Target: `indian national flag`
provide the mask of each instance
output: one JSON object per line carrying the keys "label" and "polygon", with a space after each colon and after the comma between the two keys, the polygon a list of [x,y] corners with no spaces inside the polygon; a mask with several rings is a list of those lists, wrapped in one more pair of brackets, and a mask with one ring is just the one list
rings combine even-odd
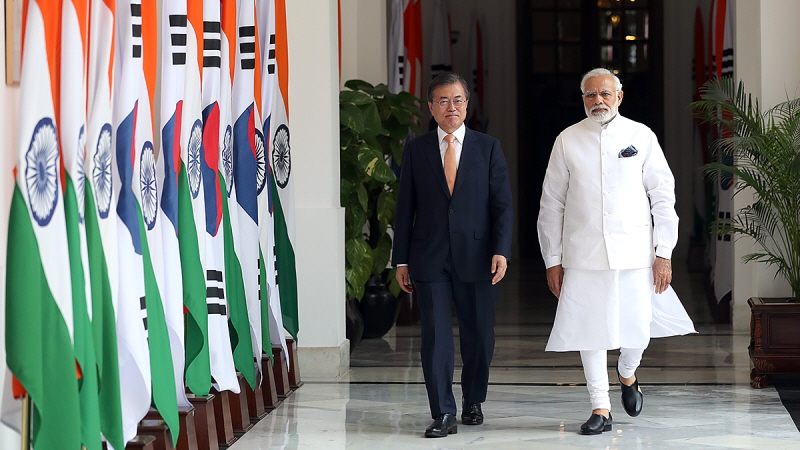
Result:
{"label": "indian national flag", "polygon": [[101,429],[110,447],[120,450],[124,448],[122,429],[122,412],[120,400],[120,381],[116,325],[116,306],[118,278],[116,199],[112,184],[113,149],[112,144],[112,107],[111,103],[115,4],[110,0],[90,2],[89,62],[87,98],[88,115],[85,160],[85,218],[91,291],[92,328],[94,333],[97,369],[99,376],[99,401],[103,406],[100,418]]}
{"label": "indian national flag", "polygon": [[86,58],[88,27],[88,2],[84,0],[64,0],[62,7],[62,22],[60,46],[60,98],[57,122],[65,171],[64,186],[64,205],[70,261],[69,270],[71,275],[75,357],[80,367],[81,380],[80,385],[81,437],[84,447],[89,450],[101,450],[100,415],[98,393],[98,378],[94,340],[90,318],[90,311],[92,299],[90,295],[86,228],[84,219],[85,189],[84,163],[86,136]]}
{"label": "indian national flag", "polygon": [[173,445],[177,443],[179,426],[173,364],[164,304],[169,291],[166,286],[167,268],[175,270],[174,263],[166,262],[163,245],[165,232],[170,225],[160,218],[159,201],[161,197],[157,164],[163,163],[162,155],[157,155],[154,144],[154,128],[153,113],[158,61],[158,29],[156,0],[141,0],[142,26],[142,52],[143,70],[138,74],[144,78],[139,84],[139,105],[135,136],[135,145],[140,154],[138,189],[133,190],[139,194],[143,222],[139,222],[143,238],[143,255],[147,318],[147,330],[150,361],[153,404],[171,430]]}
{"label": "indian national flag", "polygon": [[233,119],[233,180],[235,200],[229,203],[232,218],[234,246],[241,268],[244,291],[242,297],[231,292],[229,298],[231,305],[231,321],[237,335],[234,343],[234,358],[237,369],[243,374],[251,386],[255,386],[254,341],[260,343],[260,306],[258,296],[258,278],[259,268],[257,182],[257,156],[258,146],[263,146],[258,105],[255,100],[256,80],[260,83],[256,70],[259,64],[257,27],[255,20],[255,4],[253,0],[239,0],[237,10],[237,41],[231,99]]}
{"label": "indian national flag", "polygon": [[16,181],[9,218],[6,284],[6,361],[9,369],[29,393],[33,406],[32,440],[35,448],[81,448],[80,405],[74,348],[72,343],[73,321],[70,274],[65,268],[69,267],[69,259],[63,197],[63,180],[60,176],[61,162],[54,104],[58,98],[57,61],[60,36],[61,2],[57,0],[30,0],[26,5],[24,18],[24,51],[22,61],[20,95],[25,101],[20,103],[18,118],[17,165],[14,171]]}
{"label": "indian national flag", "polygon": [[[159,155],[156,165],[156,177],[160,198],[157,214],[162,233],[160,247],[163,257],[161,291],[173,365],[174,387],[178,404],[184,406],[190,405],[185,395],[184,378],[185,355],[184,350],[184,293],[183,272],[189,267],[198,268],[198,277],[202,287],[202,268],[198,267],[199,257],[196,252],[188,257],[182,257],[179,241],[179,228],[183,221],[179,214],[181,197],[181,191],[186,191],[186,180],[180,176],[182,172],[180,139],[182,127],[182,118],[185,112],[184,90],[187,55],[187,21],[185,0],[164,0],[161,4],[161,31],[162,35],[160,101],[160,126],[161,134]],[[194,219],[190,214],[187,221],[190,226],[190,231],[194,231]]]}
{"label": "indian national flag", "polygon": [[296,339],[299,328],[297,296],[297,282],[294,247],[295,237],[294,186],[291,176],[291,147],[289,121],[288,96],[289,74],[285,0],[275,0],[275,34],[276,78],[270,118],[270,139],[268,148],[273,182],[271,187],[273,195],[276,276],[280,294],[282,316],[285,329]]}
{"label": "indian national flag", "polygon": [[[281,345],[285,353],[286,347],[275,265],[274,212],[272,193],[272,173],[266,147],[259,157],[259,168],[262,169],[261,161],[263,158],[263,173],[260,169],[258,175],[259,230],[260,258],[259,290],[262,303],[261,319],[262,323],[262,339],[263,349],[271,359],[273,358],[272,345]],[[277,68],[275,54],[275,9],[274,0],[258,0],[257,6],[260,35],[260,44],[262,65],[261,76],[261,97],[264,137],[267,143],[270,139],[270,127],[272,100],[275,93],[276,72]]]}

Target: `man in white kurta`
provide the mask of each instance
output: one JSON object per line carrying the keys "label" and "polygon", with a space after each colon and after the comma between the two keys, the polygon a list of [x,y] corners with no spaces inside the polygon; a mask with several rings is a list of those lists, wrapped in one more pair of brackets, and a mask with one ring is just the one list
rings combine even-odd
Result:
{"label": "man in white kurta", "polygon": [[598,434],[612,429],[607,364],[607,350],[620,348],[618,370],[623,392],[623,405],[629,415],[636,416],[641,411],[642,397],[635,374],[650,338],[695,332],[691,321],[669,285],[672,275],[670,258],[677,241],[678,219],[674,207],[674,179],[655,135],[648,127],[619,115],[618,108],[623,96],[620,80],[606,69],[594,69],[584,76],[581,86],[587,118],[563,131],[554,144],[544,182],[538,224],[538,232],[550,289],[559,299],[555,320],[546,351],[580,351],[593,410],[590,419],[580,428],[583,434]]}

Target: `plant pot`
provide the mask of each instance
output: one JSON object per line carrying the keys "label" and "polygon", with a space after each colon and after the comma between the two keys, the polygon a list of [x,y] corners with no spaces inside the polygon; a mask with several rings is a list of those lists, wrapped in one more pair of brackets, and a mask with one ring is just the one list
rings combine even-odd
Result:
{"label": "plant pot", "polygon": [[747,300],[751,310],[751,337],[748,349],[754,368],[751,372],[751,387],[756,388],[765,388],[769,383],[770,375],[776,373],[800,373],[800,305],[795,298],[772,298],[754,297]]}
{"label": "plant pot", "polygon": [[350,352],[351,354],[362,339],[364,328],[364,320],[358,306],[358,300],[354,299],[346,299],[346,337],[350,342]]}
{"label": "plant pot", "polygon": [[364,320],[364,330],[363,339],[379,338],[386,334],[395,324],[399,312],[400,304],[397,298],[390,293],[381,275],[375,275],[370,278],[365,286],[365,293],[358,305]]}

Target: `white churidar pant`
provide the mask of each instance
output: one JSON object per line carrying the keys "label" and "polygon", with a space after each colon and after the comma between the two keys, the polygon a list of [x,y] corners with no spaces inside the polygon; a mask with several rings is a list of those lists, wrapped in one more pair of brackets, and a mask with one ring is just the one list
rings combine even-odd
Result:
{"label": "white churidar pant", "polygon": [[[590,398],[592,409],[606,409],[611,410],[611,406],[609,394],[609,382],[607,366],[607,350],[588,350],[580,352],[581,358]],[[623,378],[630,378],[634,374],[640,363],[645,348],[620,348],[620,349],[620,355],[617,366],[620,374]]]}

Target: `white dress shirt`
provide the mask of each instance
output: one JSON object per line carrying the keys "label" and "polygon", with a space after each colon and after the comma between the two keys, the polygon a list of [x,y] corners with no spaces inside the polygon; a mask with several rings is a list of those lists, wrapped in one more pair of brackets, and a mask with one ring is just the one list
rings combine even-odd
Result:
{"label": "white dress shirt", "polygon": [[[456,159],[456,169],[459,165],[466,128],[463,122],[460,127],[451,134],[456,138],[454,142]],[[439,127],[437,127],[438,139],[440,150],[440,154],[443,166],[444,166],[444,158],[448,143],[443,138],[449,133],[447,133]]]}
{"label": "white dress shirt", "polygon": [[669,259],[677,242],[678,218],[674,208],[674,179],[654,133],[644,125],[618,115],[604,126],[587,118],[563,131],[555,141],[544,181],[538,224],[539,240],[546,267],[562,264],[564,268],[574,268],[592,270],[650,268],[655,255]]}

